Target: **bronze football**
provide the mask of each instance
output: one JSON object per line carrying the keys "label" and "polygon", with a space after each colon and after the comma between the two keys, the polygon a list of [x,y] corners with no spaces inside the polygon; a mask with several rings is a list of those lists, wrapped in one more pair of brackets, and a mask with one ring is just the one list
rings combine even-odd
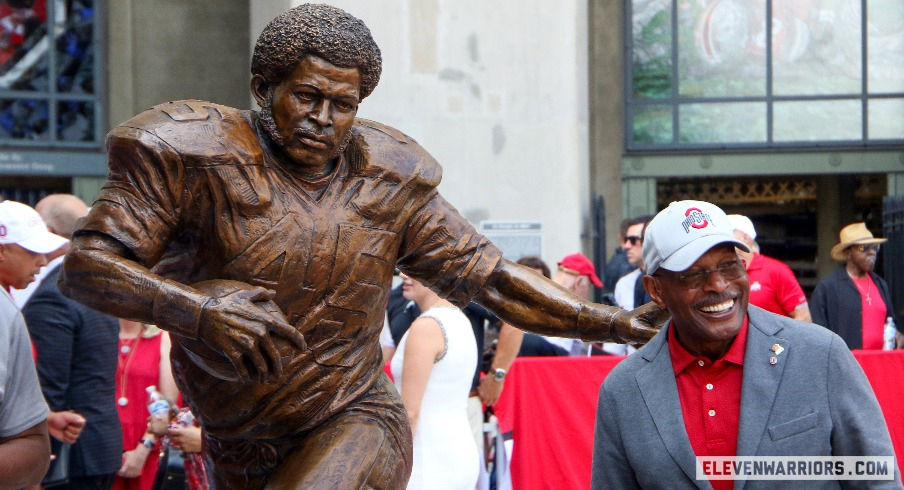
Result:
{"label": "bronze football", "polygon": [[[188,361],[196,365],[209,374],[219,379],[230,381],[235,381],[239,380],[235,367],[225,355],[207,345],[202,338],[196,339],[190,339],[176,335],[172,335],[174,354],[179,355],[178,348],[184,353]],[[249,284],[232,280],[210,280],[191,285],[191,287],[212,298],[221,298],[241,290],[249,290],[256,287]],[[281,355],[280,362],[284,367],[290,363],[298,350],[288,341],[276,335],[270,336]],[[273,300],[267,300],[254,303],[274,317],[284,322],[289,323],[280,309]]]}

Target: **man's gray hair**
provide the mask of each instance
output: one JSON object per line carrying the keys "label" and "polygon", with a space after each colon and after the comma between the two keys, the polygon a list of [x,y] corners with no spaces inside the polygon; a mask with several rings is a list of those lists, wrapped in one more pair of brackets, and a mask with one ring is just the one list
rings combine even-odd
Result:
{"label": "man's gray hair", "polygon": [[370,94],[379,82],[382,60],[380,51],[366,25],[360,20],[341,9],[324,4],[303,4],[287,11],[274,18],[264,29],[256,43],[251,63],[251,74],[261,74],[269,85],[279,84],[287,75],[293,71],[306,55],[315,55],[334,65],[344,68],[358,68],[361,77],[360,96],[362,100]]}

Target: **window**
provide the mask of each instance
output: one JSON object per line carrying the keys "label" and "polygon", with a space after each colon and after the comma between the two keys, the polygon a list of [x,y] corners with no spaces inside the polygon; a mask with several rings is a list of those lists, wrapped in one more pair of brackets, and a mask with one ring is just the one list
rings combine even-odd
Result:
{"label": "window", "polygon": [[904,144],[904,34],[904,1],[890,0],[634,0],[627,5],[629,60],[626,79],[627,150],[721,149],[823,147],[878,147]]}
{"label": "window", "polygon": [[24,147],[98,148],[103,135],[98,82],[101,78],[98,63],[95,0],[5,0],[0,2],[0,144]]}

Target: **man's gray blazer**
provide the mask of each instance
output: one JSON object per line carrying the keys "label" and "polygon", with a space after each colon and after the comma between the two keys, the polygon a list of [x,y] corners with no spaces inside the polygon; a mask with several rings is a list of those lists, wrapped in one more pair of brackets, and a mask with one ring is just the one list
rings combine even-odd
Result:
{"label": "man's gray blazer", "polygon": [[[772,314],[750,305],[748,335],[744,359],[737,455],[764,456],[892,456],[894,451],[881,410],[865,375],[842,339],[825,328]],[[595,433],[591,487],[595,489],[662,488],[711,488],[709,481],[695,481],[695,456],[686,432],[667,342],[667,329],[663,329],[643,348],[619,364],[607,377],[600,391]],[[735,488],[831,488],[852,487],[901,488],[900,473],[895,467],[895,481],[735,481]],[[784,347],[773,366],[769,361],[775,343]]]}

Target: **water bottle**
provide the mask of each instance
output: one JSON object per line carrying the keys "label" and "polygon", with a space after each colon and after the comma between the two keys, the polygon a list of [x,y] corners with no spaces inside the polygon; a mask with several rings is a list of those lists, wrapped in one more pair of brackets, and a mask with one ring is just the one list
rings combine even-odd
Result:
{"label": "water bottle", "polygon": [[892,317],[887,317],[884,327],[884,350],[892,350],[896,348],[896,331],[895,322]]}
{"label": "water bottle", "polygon": [[157,389],[156,385],[149,385],[146,389],[148,396],[148,410],[152,416],[159,420],[167,420],[170,409],[170,405],[162,394]]}

